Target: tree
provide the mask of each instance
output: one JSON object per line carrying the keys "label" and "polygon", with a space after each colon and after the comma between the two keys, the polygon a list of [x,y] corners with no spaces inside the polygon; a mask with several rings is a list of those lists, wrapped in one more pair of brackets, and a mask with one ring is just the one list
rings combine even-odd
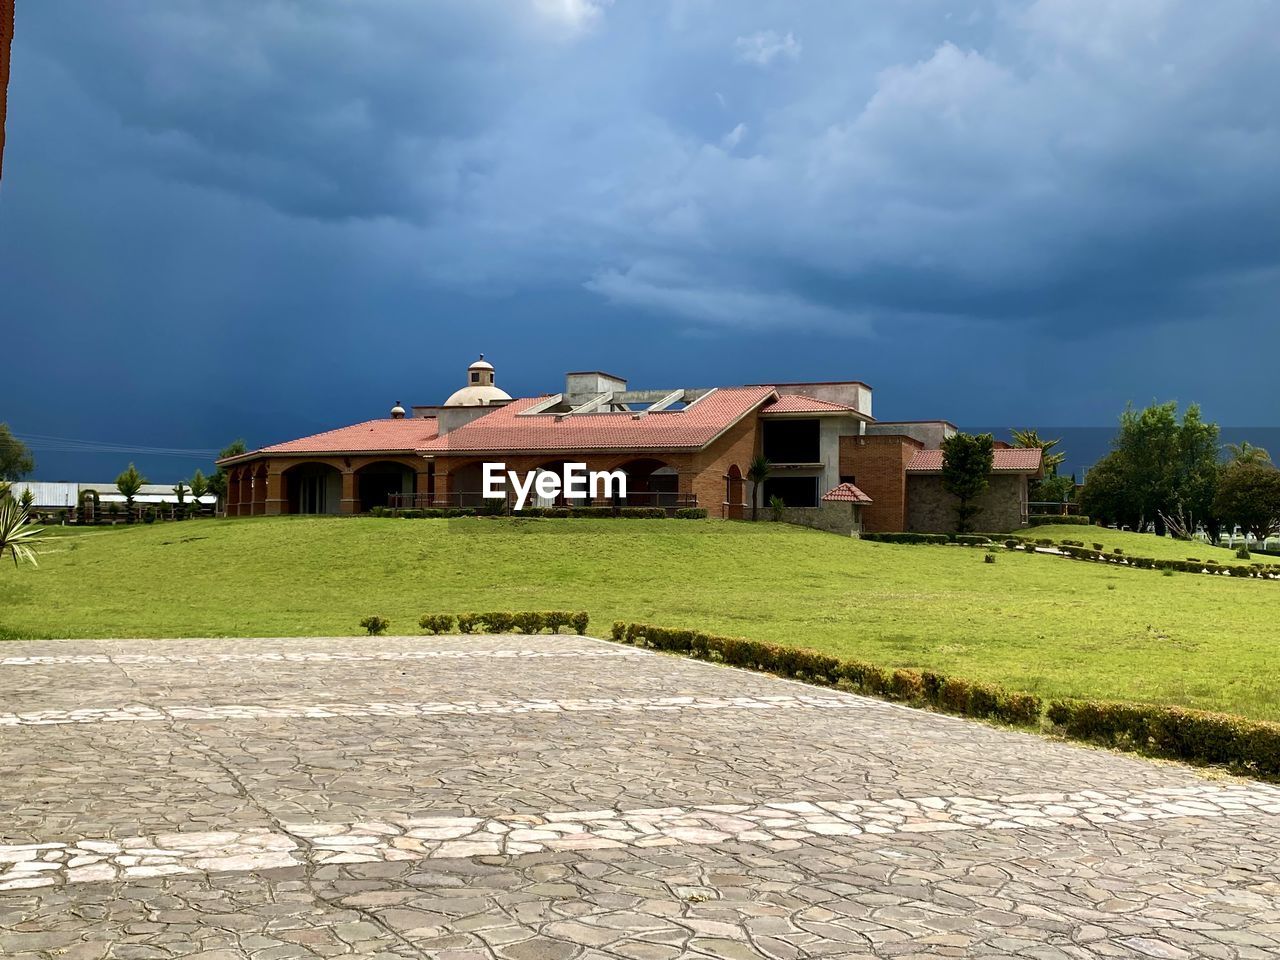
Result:
{"label": "tree", "polygon": [[177,501],[179,507],[185,505],[185,499],[189,489],[181,479],[178,483],[171,488]]}
{"label": "tree", "polygon": [[1029,494],[1032,501],[1059,503],[1066,503],[1075,489],[1074,479],[1058,476],[1058,469],[1065,460],[1067,454],[1060,452],[1049,452],[1060,443],[1062,439],[1042,440],[1035,429],[1019,430],[1011,430],[1015,448],[1040,449],[1042,453],[1043,476],[1039,479],[1031,481]]}
{"label": "tree", "polygon": [[16,481],[34,472],[35,463],[30,451],[20,440],[13,435],[7,423],[0,422],[0,480]]}
{"label": "tree", "polygon": [[762,454],[755,457],[749,466],[747,473],[747,479],[753,484],[752,505],[752,521],[758,520],[758,509],[763,490],[763,486],[771,473],[771,462]]}
{"label": "tree", "polygon": [[[228,477],[226,471],[219,465],[213,476],[208,479],[208,491],[216,496],[220,504],[226,500]],[[237,439],[221,450],[218,456],[218,460],[240,455],[248,451],[243,439]]]}
{"label": "tree", "polygon": [[197,468],[194,472],[189,482],[190,491],[194,500],[198,501],[209,492],[209,482],[201,471]]}
{"label": "tree", "polygon": [[1239,525],[1242,530],[1262,540],[1280,526],[1280,471],[1268,464],[1238,460],[1221,468],[1214,505],[1214,511],[1219,520],[1227,524]]}
{"label": "tree", "polygon": [[137,470],[133,463],[130,463],[128,469],[120,474],[116,479],[116,486],[119,493],[126,498],[126,522],[132,522],[134,517],[134,499],[147,480]]}
{"label": "tree", "polygon": [[7,552],[12,558],[16,566],[23,560],[37,566],[36,553],[42,541],[43,530],[30,525],[28,513],[10,497],[0,501],[0,560]]}
{"label": "tree", "polygon": [[1267,450],[1245,440],[1238,444],[1227,444],[1225,448],[1230,458],[1232,463],[1239,464],[1268,465],[1272,463],[1271,456]]}
{"label": "tree", "polygon": [[29,485],[23,491],[19,498],[19,505],[29,514],[34,502],[34,495]]}
{"label": "tree", "polygon": [[1087,473],[1078,498],[1081,511],[1097,523],[1121,525],[1134,526],[1136,514],[1134,502],[1125,485],[1123,458],[1119,452],[1112,451],[1095,464]]}
{"label": "tree", "polygon": [[1198,405],[1189,404],[1180,421],[1176,402],[1152,405],[1140,411],[1128,407],[1122,415],[1112,452],[1087,475],[1081,498],[1082,508],[1093,518],[1143,530],[1153,522],[1161,532],[1171,527],[1179,536],[1195,529],[1197,520],[1211,525],[1218,474],[1219,428],[1202,419]]}
{"label": "tree", "polygon": [[994,439],[991,434],[973,435],[957,433],[941,442],[943,454],[942,481],[945,490],[957,498],[957,532],[968,532],[971,528],[971,521],[977,510],[973,501],[987,489],[994,460]]}

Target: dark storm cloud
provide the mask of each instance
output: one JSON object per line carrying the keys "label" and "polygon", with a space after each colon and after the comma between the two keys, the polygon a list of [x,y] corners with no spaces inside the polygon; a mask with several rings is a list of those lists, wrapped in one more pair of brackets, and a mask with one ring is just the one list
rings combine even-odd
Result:
{"label": "dark storm cloud", "polygon": [[[827,325],[862,332],[897,315],[945,314],[1010,320],[1159,321],[1171,310],[1201,308],[1195,285],[1273,266],[1280,255],[1277,105],[1264,91],[1280,87],[1280,14],[1268,0],[1243,0],[1224,11],[1192,0],[1038,0],[1032,3],[860,5],[598,3],[586,0],[349,3],[333,1],[135,3],[105,5],[57,2],[30,27],[37,43],[138,136],[139,160],[164,176],[246,196],[290,216],[384,222],[360,231],[360,243],[396,254],[434,280],[462,284],[579,283],[610,301],[679,314],[700,322]],[[1149,295],[1161,309],[1134,309]]]}
{"label": "dark storm cloud", "polygon": [[[217,435],[302,428],[351,417],[353,398],[382,410],[401,382],[446,382],[480,339],[551,367],[626,359],[635,374],[697,382],[708,373],[672,342],[718,350],[714,381],[764,377],[756,337],[796,337],[769,352],[792,376],[860,376],[918,397],[927,409],[886,411],[982,422],[997,411],[941,409],[962,392],[942,384],[919,393],[922,364],[935,384],[968,343],[985,363],[1012,364],[1048,345],[1161,360],[1122,374],[1088,415],[1177,386],[1193,367],[1185,344],[1198,341],[1257,370],[1278,345],[1273,310],[1280,288],[1280,7],[1270,0],[1236,0],[1226,7],[1187,0],[998,0],[839,4],[722,0],[226,0],[45,0],[20,5],[0,227],[0,307],[30,348],[51,328],[96,341],[93,357],[69,356],[59,374],[147,417],[194,384],[206,398],[165,429],[204,422]],[[1043,403],[1039,379],[1010,384]],[[70,408],[44,396],[27,413]],[[543,369],[516,389],[546,389]],[[337,369],[340,382],[318,386],[317,374]]]}

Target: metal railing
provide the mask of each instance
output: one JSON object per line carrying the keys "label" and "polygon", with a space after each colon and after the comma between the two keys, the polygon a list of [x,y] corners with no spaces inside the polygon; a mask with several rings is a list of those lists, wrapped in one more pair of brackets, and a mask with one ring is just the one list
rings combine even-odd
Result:
{"label": "metal railing", "polygon": [[[625,497],[586,499],[569,501],[562,497],[552,501],[530,501],[526,506],[549,507],[658,507],[670,512],[680,509],[698,507],[697,494],[659,491],[632,491]],[[481,509],[491,505],[491,501],[477,491],[455,491],[447,493],[393,493],[388,495],[388,507],[393,510],[420,509]],[[507,510],[514,507],[515,499],[513,495],[504,498]]]}

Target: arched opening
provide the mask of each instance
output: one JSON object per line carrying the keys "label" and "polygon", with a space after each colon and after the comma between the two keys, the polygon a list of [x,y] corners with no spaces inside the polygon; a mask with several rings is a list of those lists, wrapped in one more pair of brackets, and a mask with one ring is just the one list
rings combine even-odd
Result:
{"label": "arched opening", "polygon": [[642,458],[627,462],[617,468],[627,475],[627,497],[618,503],[624,506],[650,507],[654,506],[671,508],[679,505],[679,478],[676,470],[663,461],[651,458]]}
{"label": "arched opening", "polygon": [[740,520],[744,518],[745,502],[745,482],[740,468],[735,464],[730,466],[725,477],[725,493],[724,514],[726,518]]}
{"label": "arched opening", "polygon": [[390,505],[392,495],[414,493],[415,471],[404,464],[393,461],[378,461],[362,467],[356,471],[357,494],[360,512],[368,512],[376,507],[386,507]]}
{"label": "arched opening", "polygon": [[[584,506],[590,503],[589,490],[587,499],[576,499],[571,503],[565,495],[563,489],[556,497],[539,497],[536,492],[536,478],[535,485],[530,491],[528,506],[548,507]],[[562,459],[547,462],[535,468],[535,478],[538,474],[550,473],[563,479],[564,469],[566,461]]]}
{"label": "arched opening", "polygon": [[299,464],[286,470],[283,475],[287,507],[286,512],[293,514],[338,514],[342,493],[341,472],[336,468],[325,463],[313,462]]}

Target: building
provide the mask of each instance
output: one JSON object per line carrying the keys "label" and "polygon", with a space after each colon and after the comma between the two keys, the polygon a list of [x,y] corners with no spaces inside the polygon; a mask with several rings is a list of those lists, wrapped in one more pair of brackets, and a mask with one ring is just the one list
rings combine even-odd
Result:
{"label": "building", "polygon": [[[90,512],[95,500],[100,510],[107,510],[113,504],[123,507],[127,499],[117,491],[115,482],[91,483],[36,481],[14,481],[10,487],[10,494],[20,500],[29,489],[32,497],[32,510],[52,514],[63,511],[84,513],[87,500]],[[172,485],[160,484],[143,484],[134,499],[135,507],[176,505],[178,501]],[[211,511],[216,507],[217,498],[211,494],[198,499],[201,506]],[[183,498],[188,507],[198,502],[188,491]]]}
{"label": "building", "polygon": [[[475,507],[483,504],[483,464],[499,461],[512,471],[559,471],[566,462],[585,463],[589,470],[625,472],[628,482],[624,506],[704,507],[712,516],[738,520],[749,515],[755,492],[745,476],[754,457],[762,453],[772,464],[759,503],[781,497],[789,521],[845,532],[952,529],[951,499],[940,486],[941,441],[957,429],[947,421],[885,422],[872,417],[872,388],[859,381],[760,384],[739,386],[633,390],[622,377],[600,371],[570,372],[560,393],[514,399],[497,386],[495,368],[482,357],[467,369],[466,383],[441,405],[404,407],[397,401],[389,416],[258,449],[219,462],[228,474],[227,513],[232,516],[291,514],[356,514],[380,507]],[[997,449],[991,486],[980,505],[980,529],[1009,530],[1026,522],[1028,480],[1040,474],[1040,451]]]}

